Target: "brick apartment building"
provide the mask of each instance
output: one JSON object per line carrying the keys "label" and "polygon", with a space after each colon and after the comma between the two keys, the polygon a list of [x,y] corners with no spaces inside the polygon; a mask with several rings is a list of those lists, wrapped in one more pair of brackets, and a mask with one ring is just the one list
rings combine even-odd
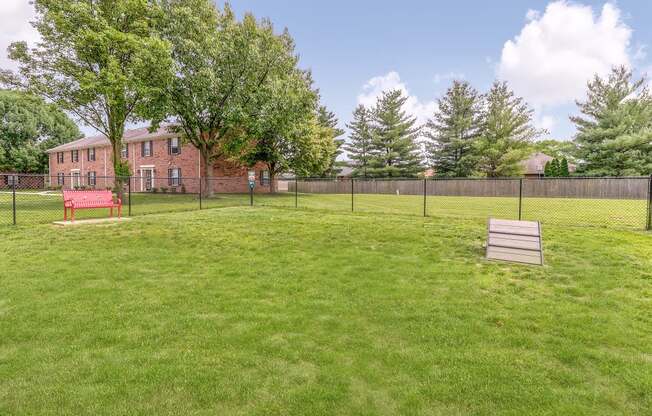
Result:
{"label": "brick apartment building", "polygon": [[[147,128],[138,128],[125,131],[123,141],[122,158],[127,161],[134,177],[131,182],[132,192],[148,192],[165,189],[172,191],[195,193],[199,192],[199,185],[202,169],[199,151],[190,144],[181,142],[179,134],[170,132],[166,126],[162,126],[157,131],[150,133]],[[81,139],[58,146],[49,150],[49,178],[50,186],[60,186],[64,188],[83,186],[102,188],[113,186],[114,173],[109,140],[103,135]],[[226,193],[235,193],[248,192],[248,174],[252,169],[257,177],[255,192],[269,192],[271,185],[268,172],[261,162],[253,167],[243,166],[229,161],[219,160],[214,163],[211,184],[215,192]]]}

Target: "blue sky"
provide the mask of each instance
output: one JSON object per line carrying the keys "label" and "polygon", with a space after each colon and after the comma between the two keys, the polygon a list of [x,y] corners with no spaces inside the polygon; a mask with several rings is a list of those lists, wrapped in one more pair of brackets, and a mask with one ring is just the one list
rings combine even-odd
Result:
{"label": "blue sky", "polygon": [[[480,90],[486,90],[496,77],[507,78],[536,108],[538,125],[549,128],[554,138],[570,139],[575,131],[567,116],[576,109],[571,97],[581,98],[586,80],[594,72],[605,72],[612,64],[627,63],[640,73],[652,67],[652,59],[647,58],[646,47],[652,40],[652,27],[648,24],[652,13],[652,2],[625,0],[614,3],[592,1],[552,3],[545,1],[405,1],[397,2],[375,1],[343,1],[239,0],[231,3],[238,15],[250,10],[258,17],[269,17],[279,30],[286,26],[295,38],[303,67],[311,69],[325,104],[337,114],[342,125],[349,120],[351,112],[359,102],[372,102],[378,87],[402,84],[413,98],[412,108],[422,120],[450,82],[450,76],[463,77]],[[505,43],[511,40],[515,46],[516,64],[502,55]],[[515,40],[528,24],[530,33],[519,43]],[[373,77],[378,77],[373,86],[364,87]]]}
{"label": "blue sky", "polygon": [[[311,69],[324,103],[337,114],[343,128],[357,103],[372,104],[383,88],[401,88],[410,96],[405,109],[424,122],[435,110],[435,101],[446,89],[453,77],[466,79],[481,91],[486,91],[495,78],[507,80],[516,92],[527,99],[535,110],[537,126],[550,130],[551,138],[572,139],[574,128],[567,117],[577,110],[573,100],[584,97],[586,81],[595,73],[606,74],[613,64],[627,64],[638,74],[652,72],[652,26],[648,23],[652,14],[652,1],[637,0],[603,1],[519,1],[515,0],[483,1],[422,1],[404,0],[400,2],[357,0],[304,1],[294,0],[235,0],[230,3],[240,16],[247,11],[272,20],[279,32],[286,26],[295,39],[302,67]],[[28,24],[34,17],[34,10],[27,0],[0,0],[0,68],[15,68],[4,52],[11,41],[19,40],[36,41],[39,35]],[[92,129],[81,126],[86,134],[95,134]]]}

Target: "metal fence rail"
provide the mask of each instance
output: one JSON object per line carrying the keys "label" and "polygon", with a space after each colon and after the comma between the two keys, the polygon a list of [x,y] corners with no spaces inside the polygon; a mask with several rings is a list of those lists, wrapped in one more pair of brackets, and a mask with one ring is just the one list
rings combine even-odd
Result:
{"label": "metal fence rail", "polygon": [[[448,217],[529,219],[562,225],[595,226],[651,230],[652,226],[652,177],[602,178],[571,177],[567,178],[430,179],[302,178],[281,179],[272,183],[256,182],[255,191],[249,192],[247,177],[215,177],[211,178],[134,176],[125,178],[70,175],[58,176],[15,174],[0,174],[0,224],[50,223],[63,217],[62,189],[111,189],[116,197],[121,196],[125,215],[133,216],[157,213],[252,205],[337,211]],[[77,218],[90,218],[107,216],[106,209],[90,209],[78,212]]]}

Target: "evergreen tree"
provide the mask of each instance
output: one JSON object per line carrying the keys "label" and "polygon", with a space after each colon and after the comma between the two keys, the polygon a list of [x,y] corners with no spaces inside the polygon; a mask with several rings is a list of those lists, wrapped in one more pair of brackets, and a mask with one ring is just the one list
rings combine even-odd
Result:
{"label": "evergreen tree", "polygon": [[550,177],[554,176],[552,172],[552,166],[551,161],[547,161],[545,164],[544,171],[544,177]]}
{"label": "evergreen tree", "polygon": [[346,126],[351,130],[350,137],[350,142],[345,147],[353,166],[353,176],[367,176],[367,170],[369,166],[371,155],[372,135],[371,116],[370,111],[360,104],[353,112],[353,121]]}
{"label": "evergreen tree", "polygon": [[459,177],[471,176],[475,167],[476,159],[472,151],[474,142],[478,137],[481,120],[481,96],[468,82],[455,80],[442,99],[438,99],[438,110],[425,126],[426,147],[426,154],[430,164],[438,176]]}
{"label": "evergreen tree", "polygon": [[563,177],[567,177],[570,176],[569,168],[568,166],[568,162],[566,158],[562,158],[560,162],[559,176]]}
{"label": "evergreen tree", "polygon": [[587,100],[583,102],[576,101],[582,116],[571,117],[578,130],[575,140],[579,147],[578,154],[583,163],[581,169],[583,173],[593,175],[623,176],[628,175],[647,175],[652,173],[652,98],[647,88],[645,79],[632,80],[632,72],[625,67],[615,67],[606,80],[596,75],[588,84]]}
{"label": "evergreen tree", "polygon": [[417,175],[422,168],[418,145],[416,141],[418,130],[415,126],[416,121],[414,117],[408,116],[402,108],[407,99],[400,90],[390,90],[382,93],[373,112],[372,148],[370,164],[368,171],[371,176],[390,177],[412,177]]}
{"label": "evergreen tree", "polygon": [[318,109],[318,121],[321,126],[331,131],[333,135],[333,140],[336,149],[332,156],[332,158],[326,170],[321,174],[324,176],[336,176],[341,170],[342,163],[336,160],[343,152],[343,146],[346,140],[338,138],[344,134],[344,130],[337,127],[338,123],[338,120],[334,113],[328,110],[325,106],[321,105]]}
{"label": "evergreen tree", "polygon": [[551,176],[554,177],[559,177],[560,175],[560,167],[559,160],[556,158],[554,158],[551,162]]}
{"label": "evergreen tree", "polygon": [[506,83],[495,81],[487,96],[480,136],[476,143],[475,150],[479,160],[478,166],[479,172],[489,177],[513,176],[521,174],[522,168],[521,162],[529,155],[531,142],[544,132],[533,127],[532,122],[533,111],[527,105],[522,98],[515,96]]}

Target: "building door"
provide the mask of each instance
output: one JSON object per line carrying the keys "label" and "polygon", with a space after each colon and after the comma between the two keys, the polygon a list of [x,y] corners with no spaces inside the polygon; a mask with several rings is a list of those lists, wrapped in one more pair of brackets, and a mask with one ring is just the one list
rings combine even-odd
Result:
{"label": "building door", "polygon": [[71,171],[71,188],[73,189],[81,186],[81,178],[80,171],[78,170],[75,170]]}
{"label": "building door", "polygon": [[153,169],[149,168],[144,168],[146,169],[141,169],[141,191],[146,192],[152,191],[153,187]]}

